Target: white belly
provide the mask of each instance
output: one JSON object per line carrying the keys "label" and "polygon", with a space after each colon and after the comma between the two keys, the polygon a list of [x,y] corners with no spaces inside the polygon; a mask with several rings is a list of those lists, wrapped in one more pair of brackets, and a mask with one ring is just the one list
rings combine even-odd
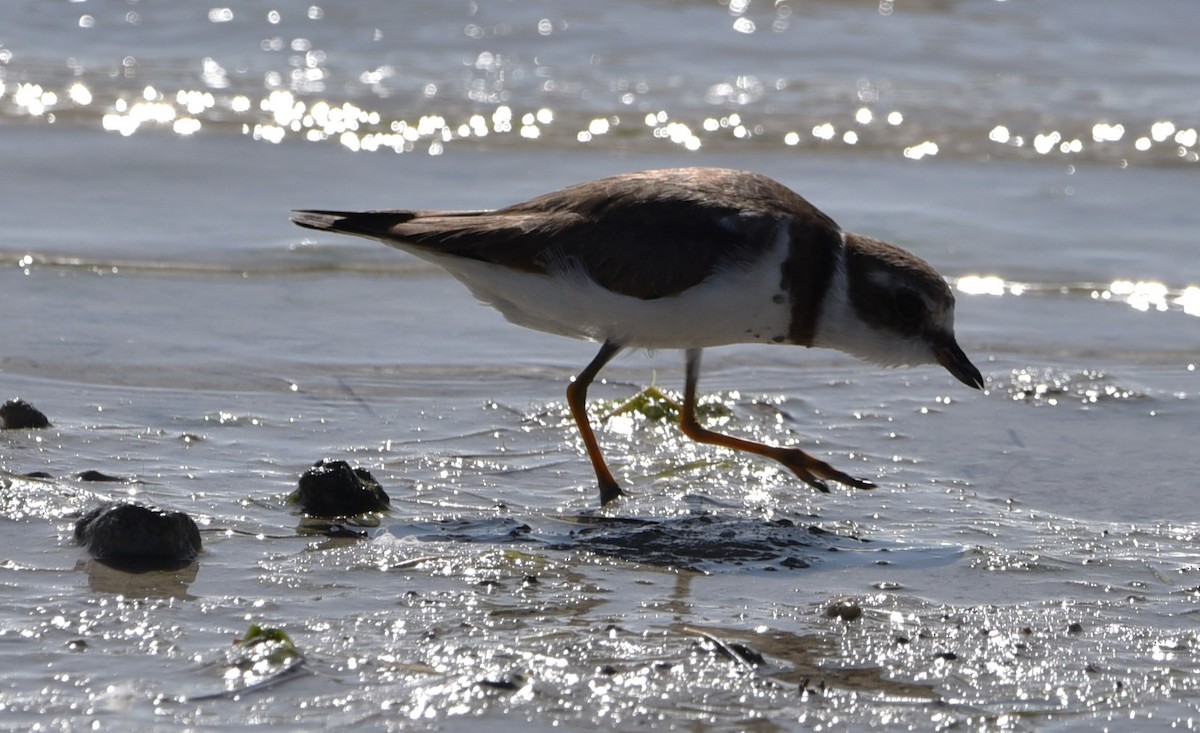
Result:
{"label": "white belly", "polygon": [[791,312],[790,295],[781,289],[782,265],[788,254],[786,229],[777,237],[772,249],[751,268],[734,268],[718,273],[698,285],[675,296],[645,300],[609,292],[577,271],[545,275],[516,271],[483,262],[411,249],[413,254],[441,266],[466,285],[478,299],[495,307],[511,322],[540,331],[600,342],[609,341],[632,349],[697,348],[736,343],[778,341],[788,333]]}

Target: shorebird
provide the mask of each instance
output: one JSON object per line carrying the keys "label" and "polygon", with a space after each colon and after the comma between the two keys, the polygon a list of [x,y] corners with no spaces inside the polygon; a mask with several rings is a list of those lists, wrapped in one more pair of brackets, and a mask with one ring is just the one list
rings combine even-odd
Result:
{"label": "shorebird", "polygon": [[703,348],[734,343],[769,343],[832,348],[884,366],[939,364],[968,387],[983,388],[983,377],[958,345],[954,335],[954,296],[943,278],[924,260],[888,242],[842,230],[832,219],[786,186],[757,173],[711,168],[684,168],[638,172],[589,181],[498,210],[451,211],[399,210],[353,212],[297,210],[292,220],[301,227],[373,238],[442,267],[511,322],[537,330],[601,343],[598,353],[567,387],[567,401],[597,478],[602,505],[624,493],[606,465],[586,412],[587,389],[602,368],[623,349],[684,349],[687,375],[679,421],[683,433],[694,440],[773,458],[817,490],[828,493],[827,479],[864,490],[875,484],[853,477],[795,447],[768,445],[708,430],[696,418],[696,398]]}

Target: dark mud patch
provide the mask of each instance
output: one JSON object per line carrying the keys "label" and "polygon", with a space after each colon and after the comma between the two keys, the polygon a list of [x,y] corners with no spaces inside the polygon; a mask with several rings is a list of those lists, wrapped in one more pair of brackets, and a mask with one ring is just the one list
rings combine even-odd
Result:
{"label": "dark mud patch", "polygon": [[755,567],[762,570],[803,569],[820,562],[820,556],[843,547],[862,547],[867,541],[835,534],[814,526],[803,526],[786,519],[759,521],[706,514],[695,516],[638,523],[625,522],[587,526],[572,532],[567,540],[550,543],[553,550],[584,550],[633,562],[690,570],[710,572],[719,568]]}
{"label": "dark mud patch", "polygon": [[788,519],[763,520],[704,513],[663,519],[576,517],[525,517],[455,518],[432,521],[388,524],[386,531],[394,537],[421,542],[491,543],[498,544],[521,543],[561,552],[579,552],[616,558],[629,562],[708,573],[747,570],[772,572],[826,566],[838,567],[867,564],[927,565],[954,562],[963,555],[959,548],[899,548],[883,542],[842,534]]}

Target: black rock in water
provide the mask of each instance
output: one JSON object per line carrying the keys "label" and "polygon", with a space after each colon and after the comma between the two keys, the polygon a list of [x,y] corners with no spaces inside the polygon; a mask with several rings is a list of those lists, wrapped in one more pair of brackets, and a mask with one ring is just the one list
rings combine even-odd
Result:
{"label": "black rock in water", "polygon": [[0,429],[44,429],[52,426],[45,414],[30,404],[21,399],[17,398],[9,400],[0,406]]}
{"label": "black rock in water", "polygon": [[345,516],[387,510],[390,506],[390,499],[380,485],[365,468],[351,468],[347,462],[339,460],[322,459],[300,476],[298,489],[288,496],[288,501],[299,505],[307,515],[319,517]]}
{"label": "black rock in water", "polygon": [[89,511],[75,524],[75,538],[96,559],[117,567],[139,570],[180,568],[191,562],[201,550],[201,537],[196,523],[184,512],[165,510],[140,504],[127,503],[123,504],[104,504]]}
{"label": "black rock in water", "polygon": [[89,469],[78,474],[78,478],[83,481],[96,482],[113,482],[117,483],[126,481],[126,479],[116,476],[105,474],[97,470]]}

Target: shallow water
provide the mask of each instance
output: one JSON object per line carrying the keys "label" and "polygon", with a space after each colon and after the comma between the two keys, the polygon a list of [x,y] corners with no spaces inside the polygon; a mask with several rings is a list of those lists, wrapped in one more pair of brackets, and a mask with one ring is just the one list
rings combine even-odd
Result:
{"label": "shallow water", "polygon": [[[266,723],[287,729],[570,728],[1145,730],[1195,727],[1199,568],[1193,441],[1200,418],[1200,263],[1195,256],[1195,79],[1181,71],[1193,58],[1184,2],[1104,18],[1081,3],[880,5],[634,4],[482,7],[427,4],[400,18],[381,5],[309,12],[309,4],[246,3],[215,14],[160,5],[17,2],[1,9],[0,66],[0,158],[8,185],[0,205],[1,391],[41,407],[54,428],[0,432],[1,727],[15,730],[245,728]],[[819,496],[769,463],[688,443],[668,420],[634,411],[605,418],[599,439],[630,497],[602,512],[562,392],[596,347],[510,327],[443,274],[379,244],[312,235],[286,222],[292,207],[495,207],[566,184],[637,167],[728,165],[767,172],[802,193],[848,228],[895,240],[933,262],[957,287],[959,339],[988,379],[981,395],[936,369],[880,370],[831,352],[745,346],[706,350],[703,388],[730,432],[804,446],[880,488]],[[70,537],[75,516],[105,499],[135,498],[191,513],[201,524],[206,551],[183,571],[128,574],[91,561]],[[303,469],[325,455],[368,467],[393,498],[393,508],[359,539],[319,535],[283,502]],[[271,92],[380,112],[380,126],[441,116],[398,155],[304,125],[271,144]],[[591,392],[603,416],[652,383],[671,393],[683,385],[679,353],[623,355]],[[306,659],[293,673],[240,658],[232,643],[254,623],[286,629]],[[140,101],[173,107],[172,120],[108,131]],[[1098,123],[1125,125],[1120,140],[1092,140]],[[186,90],[213,94],[213,105],[188,113]],[[129,480],[97,484],[76,478],[90,468]],[[93,95],[88,105],[65,101],[77,80]],[[35,111],[30,84],[60,100]],[[486,117],[488,136],[471,132],[473,114]],[[991,140],[1000,124],[1024,142]],[[304,37],[325,56],[292,49]],[[873,121],[846,126],[866,106]],[[501,107],[518,121],[498,130]],[[581,140],[597,118],[610,126]]]}

